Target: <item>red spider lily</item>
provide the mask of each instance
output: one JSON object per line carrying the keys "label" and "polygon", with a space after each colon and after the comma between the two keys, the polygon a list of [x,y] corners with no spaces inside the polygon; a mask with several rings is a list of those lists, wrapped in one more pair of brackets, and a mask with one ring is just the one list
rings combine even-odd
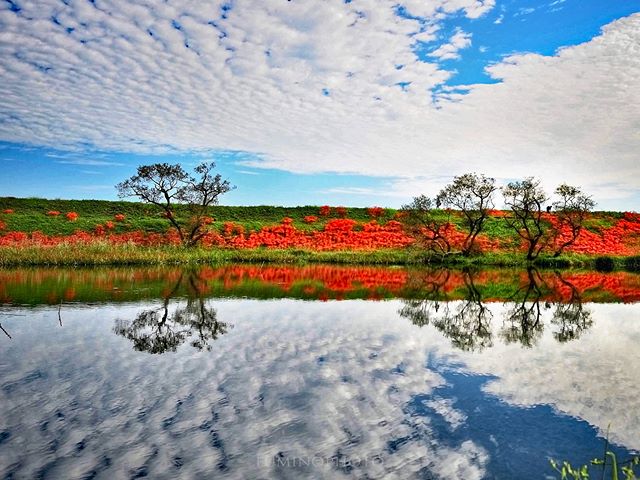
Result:
{"label": "red spider lily", "polygon": [[304,222],[308,224],[310,224],[315,223],[318,219],[318,217],[317,216],[309,215],[304,217]]}
{"label": "red spider lily", "polygon": [[6,214],[13,214],[14,212],[14,210],[12,209],[6,209],[1,213]]}
{"label": "red spider lily", "polygon": [[[312,250],[372,250],[384,248],[402,248],[414,243],[415,239],[405,233],[400,222],[394,220],[381,224],[374,220],[367,223],[361,223],[347,218],[330,220],[321,229],[310,231],[297,230],[290,218],[286,218],[278,225],[266,226],[257,231],[245,232],[244,226],[228,222],[224,223],[220,231],[213,230],[206,233],[201,240],[202,247],[215,246],[244,249],[261,247],[282,249],[297,248]],[[628,212],[611,226],[604,226],[595,231],[583,229],[574,244],[565,250],[594,255],[640,255],[640,215]],[[100,228],[93,234],[80,231],[68,236],[47,236],[37,232],[30,235],[20,232],[10,232],[0,236],[0,245],[36,245],[47,246],[62,243],[87,243],[98,237],[113,243],[133,243],[139,245],[172,245],[181,243],[177,234],[173,229],[164,234],[139,232],[113,233],[113,222],[104,222],[104,234]],[[475,240],[480,251],[513,251],[519,247],[501,239],[491,239],[482,234]],[[454,250],[460,249],[466,235],[453,224],[447,224],[443,231]],[[560,234],[556,241],[560,242],[565,234],[570,235],[559,226]],[[556,217],[550,214],[546,220],[555,225]]]}
{"label": "red spider lily", "polygon": [[212,224],[215,220],[214,218],[210,217],[205,217],[202,219],[202,223],[205,225],[209,225]]}
{"label": "red spider lily", "polygon": [[347,215],[347,211],[346,207],[340,206],[339,206],[335,208],[336,214],[341,218],[345,218]]}
{"label": "red spider lily", "polygon": [[115,215],[114,216],[114,220],[118,222],[121,222],[125,220],[126,219],[126,215],[122,214],[117,214]]}
{"label": "red spider lily", "polygon": [[46,214],[46,215],[51,216],[58,216],[62,213],[59,211],[48,211]]}
{"label": "red spider lily", "polygon": [[319,207],[319,215],[322,216],[329,216],[331,211],[331,207],[327,205],[326,205]]}
{"label": "red spider lily", "polygon": [[6,223],[5,223],[1,221],[0,222],[0,230],[4,230],[6,227]]}
{"label": "red spider lily", "polygon": [[105,228],[103,225],[99,224],[94,227],[94,231],[96,235],[101,236],[105,234]]}
{"label": "red spider lily", "polygon": [[384,214],[384,209],[381,207],[375,206],[367,209],[367,214],[372,218],[376,219],[380,217]]}
{"label": "red spider lily", "polygon": [[77,220],[79,216],[76,212],[69,212],[64,216],[68,219],[66,220],[72,221],[72,222]]}
{"label": "red spider lily", "polygon": [[488,211],[489,215],[493,217],[501,217],[508,216],[509,214],[509,212],[502,210],[491,209],[489,210]]}
{"label": "red spider lily", "polygon": [[106,221],[105,224],[105,228],[109,230],[113,230],[115,227],[114,223],[111,221]]}

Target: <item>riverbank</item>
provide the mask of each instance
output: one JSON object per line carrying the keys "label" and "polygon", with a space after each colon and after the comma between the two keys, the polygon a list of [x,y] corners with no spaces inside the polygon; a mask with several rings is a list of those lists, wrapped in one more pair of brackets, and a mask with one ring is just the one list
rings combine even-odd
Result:
{"label": "riverbank", "polygon": [[213,265],[229,263],[268,263],[291,264],[320,263],[354,265],[440,265],[450,267],[483,266],[506,267],[525,267],[532,265],[541,268],[565,269],[570,268],[596,269],[602,271],[621,270],[640,271],[640,257],[604,256],[593,256],[569,254],[558,257],[541,256],[534,262],[528,263],[522,254],[490,252],[475,256],[465,257],[459,254],[439,255],[429,255],[425,252],[414,248],[399,249],[318,251],[298,249],[280,249],[258,248],[251,249],[213,248],[187,248],[173,245],[145,246],[130,244],[113,244],[106,241],[96,241],[85,244],[60,244],[49,246],[30,245],[15,247],[0,247],[0,267],[25,266],[63,266],[174,265],[204,264]]}
{"label": "riverbank", "polygon": [[[589,215],[576,241],[568,246],[559,258],[550,256],[559,247],[552,240],[535,263],[526,261],[521,237],[504,221],[509,212],[493,210],[475,244],[479,254],[467,257],[457,253],[431,256],[417,245],[416,238],[404,226],[402,213],[392,209],[331,207],[217,206],[211,208],[211,217],[206,218],[207,230],[196,248],[183,248],[177,234],[152,206],[139,203],[89,200],[58,200],[0,198],[0,266],[151,265],[246,263],[274,263],[297,264],[313,263],[373,265],[412,265],[437,264],[454,267],[487,266],[524,268],[530,265],[554,269],[581,268],[602,270],[640,270],[640,214],[628,212],[594,212]],[[448,221],[444,234],[453,252],[459,252],[466,236],[464,220],[459,212],[436,211]],[[188,219],[183,205],[177,205],[174,218]],[[553,214],[544,221],[554,222]]]}

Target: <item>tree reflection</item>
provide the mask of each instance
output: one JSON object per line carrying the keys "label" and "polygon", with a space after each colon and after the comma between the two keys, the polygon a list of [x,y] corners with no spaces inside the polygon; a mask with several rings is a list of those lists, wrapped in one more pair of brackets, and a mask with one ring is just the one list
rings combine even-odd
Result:
{"label": "tree reflection", "polygon": [[542,314],[540,303],[543,293],[543,289],[546,285],[542,277],[537,270],[530,267],[527,271],[527,284],[519,287],[511,298],[512,306],[505,312],[505,323],[500,334],[507,344],[519,342],[526,347],[531,347],[537,343],[541,336],[544,329],[544,325],[541,318]]}
{"label": "tree reflection", "polygon": [[[117,319],[113,331],[133,342],[134,350],[157,354],[169,351],[175,352],[177,348],[188,340],[193,347],[199,350],[211,351],[211,343],[226,332],[230,326],[226,323],[218,321],[216,309],[207,306],[207,301],[202,294],[206,282],[198,276],[197,272],[190,271],[186,274],[182,273],[170,292],[163,298],[162,305],[158,308],[145,310],[139,313],[133,321]],[[185,305],[170,311],[171,300],[183,285],[187,287],[187,297]]]}
{"label": "tree reflection", "polygon": [[445,309],[448,308],[447,295],[444,287],[447,283],[451,275],[450,270],[433,270],[429,269],[419,275],[414,273],[408,276],[407,285],[407,290],[411,293],[412,299],[403,300],[404,306],[400,309],[399,314],[403,317],[410,319],[416,325],[422,327],[430,324],[434,316],[438,314],[441,306],[441,301],[444,301]]}
{"label": "tree reflection", "polygon": [[[431,325],[452,341],[453,346],[465,351],[480,351],[493,345],[492,312],[483,301],[482,289],[476,285],[477,271],[465,270],[461,274],[464,285],[464,301],[451,302],[447,292],[455,282],[449,282],[452,272],[445,270],[437,272],[431,271],[424,275],[415,274],[410,279],[412,299],[405,301],[398,313],[419,327]],[[550,323],[555,327],[553,337],[561,343],[576,339],[592,326],[591,312],[583,305],[579,290],[559,273],[555,272],[558,291],[554,293],[541,274],[534,267],[526,271],[525,281],[519,283],[505,304],[504,322],[498,334],[506,344],[518,343],[525,347],[534,347],[544,332],[543,311],[554,307]],[[559,294],[560,299],[552,304],[548,300],[553,293]]]}
{"label": "tree reflection", "polygon": [[466,269],[463,273],[463,279],[465,287],[465,299],[459,303],[452,309],[444,296],[445,302],[442,306],[439,301],[443,298],[443,288],[448,278],[448,271],[444,282],[431,281],[426,283],[426,296],[435,298],[423,298],[416,300],[406,300],[403,308],[399,311],[400,315],[411,320],[415,325],[422,326],[431,324],[451,340],[453,346],[465,351],[476,351],[492,346],[491,312],[483,302],[481,293],[474,283],[474,271]]}
{"label": "tree reflection", "polygon": [[567,301],[561,301],[557,302],[550,322],[558,328],[553,333],[554,338],[560,342],[565,342],[577,339],[594,324],[591,315],[591,311],[584,307],[579,290],[571,283],[562,277],[561,272],[555,272],[557,278],[560,283],[569,288],[570,293]]}

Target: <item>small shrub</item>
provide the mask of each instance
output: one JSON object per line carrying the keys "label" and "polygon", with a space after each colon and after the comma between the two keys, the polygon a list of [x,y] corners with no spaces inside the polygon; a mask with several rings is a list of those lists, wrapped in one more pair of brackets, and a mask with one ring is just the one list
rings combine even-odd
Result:
{"label": "small shrub", "polygon": [[382,207],[374,206],[376,207],[371,207],[367,209],[367,214],[372,218],[376,219],[380,217],[384,214],[384,210]]}
{"label": "small shrub", "polygon": [[613,271],[615,267],[615,263],[613,258],[606,256],[602,256],[595,259],[595,269],[600,272],[609,272]]}
{"label": "small shrub", "polygon": [[624,261],[624,269],[626,270],[635,272],[640,271],[640,256],[630,256],[632,257],[627,257]]}
{"label": "small shrub", "polygon": [[544,257],[539,257],[535,262],[536,265],[543,268],[567,268],[571,267],[571,262],[567,259],[562,258]]}

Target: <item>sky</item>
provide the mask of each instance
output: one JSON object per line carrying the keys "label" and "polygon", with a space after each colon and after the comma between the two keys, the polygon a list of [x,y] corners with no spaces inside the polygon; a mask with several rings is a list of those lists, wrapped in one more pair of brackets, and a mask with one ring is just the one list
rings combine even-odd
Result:
{"label": "sky", "polygon": [[330,205],[399,207],[418,194],[434,195],[457,175],[475,171],[495,178],[500,185],[530,176],[539,177],[549,194],[561,182],[579,186],[596,200],[598,210],[640,210],[640,0],[234,0],[201,2],[197,0],[0,0],[0,196],[117,199],[115,184],[134,174],[138,165],[160,162],[180,163],[189,169],[203,161],[216,161],[220,173],[238,188],[221,198],[221,204]]}

